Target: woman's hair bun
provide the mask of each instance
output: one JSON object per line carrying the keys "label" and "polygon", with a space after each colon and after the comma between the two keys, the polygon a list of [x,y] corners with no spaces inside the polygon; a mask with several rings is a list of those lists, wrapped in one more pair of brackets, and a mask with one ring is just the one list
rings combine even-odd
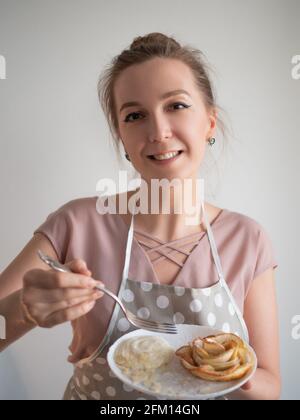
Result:
{"label": "woman's hair bun", "polygon": [[130,46],[130,50],[134,50],[141,49],[154,44],[159,45],[157,44],[163,45],[163,44],[167,45],[174,47],[180,48],[181,46],[176,40],[162,33],[157,32],[153,32],[144,36],[140,36],[135,38],[131,44]]}

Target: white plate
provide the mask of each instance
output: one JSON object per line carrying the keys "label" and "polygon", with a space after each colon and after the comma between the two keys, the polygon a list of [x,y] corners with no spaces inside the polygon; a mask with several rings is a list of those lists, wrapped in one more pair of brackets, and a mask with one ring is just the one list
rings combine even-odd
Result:
{"label": "white plate", "polygon": [[124,335],[115,342],[110,348],[107,357],[108,364],[115,375],[124,383],[136,390],[160,399],[204,400],[216,398],[230,393],[239,388],[253,376],[257,367],[257,359],[253,350],[249,345],[248,348],[253,354],[255,363],[252,369],[242,378],[238,380],[227,382],[211,382],[195,377],[182,366],[178,357],[174,355],[166,371],[157,373],[156,382],[161,385],[159,393],[149,389],[145,385],[132,382],[130,378],[123,373],[114,360],[114,352],[121,342],[130,338],[148,335],[159,336],[163,338],[176,350],[180,347],[187,344],[196,337],[204,337],[210,335],[217,334],[223,332],[211,328],[197,325],[191,325],[183,324],[178,326],[178,334],[164,334],[152,332],[140,329]]}

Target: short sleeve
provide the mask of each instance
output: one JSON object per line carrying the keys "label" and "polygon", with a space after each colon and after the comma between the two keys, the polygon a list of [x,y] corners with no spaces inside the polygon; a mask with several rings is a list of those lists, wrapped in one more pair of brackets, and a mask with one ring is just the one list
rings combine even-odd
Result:
{"label": "short sleeve", "polygon": [[69,208],[71,203],[67,203],[62,206],[53,212],[48,215],[46,219],[33,233],[40,233],[46,236],[51,243],[55,250],[58,256],[59,262],[65,263],[66,256],[68,245],[71,239],[72,231],[72,219]]}
{"label": "short sleeve", "polygon": [[256,260],[253,278],[254,279],[268,269],[271,268],[275,269],[278,265],[276,257],[274,251],[273,245],[268,234],[265,229],[261,226],[259,226],[256,249]]}

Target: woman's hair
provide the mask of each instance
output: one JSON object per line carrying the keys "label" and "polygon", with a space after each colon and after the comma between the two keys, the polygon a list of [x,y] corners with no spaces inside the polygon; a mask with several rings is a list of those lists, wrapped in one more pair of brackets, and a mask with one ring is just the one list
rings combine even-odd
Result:
{"label": "woman's hair", "polygon": [[118,121],[115,103],[114,92],[115,81],[124,70],[133,65],[145,62],[156,57],[170,59],[176,59],[186,64],[191,70],[198,88],[202,95],[207,110],[214,108],[217,112],[217,127],[223,136],[225,142],[227,129],[225,123],[222,119],[219,114],[224,111],[216,103],[215,96],[209,74],[212,70],[206,61],[203,52],[188,45],[182,46],[173,38],[161,33],[155,32],[142,36],[136,37],[131,44],[129,48],[124,50],[117,56],[113,58],[111,64],[103,70],[98,82],[98,95],[104,113],[108,122],[110,131],[117,151],[120,151],[120,141],[117,130],[118,126]]}

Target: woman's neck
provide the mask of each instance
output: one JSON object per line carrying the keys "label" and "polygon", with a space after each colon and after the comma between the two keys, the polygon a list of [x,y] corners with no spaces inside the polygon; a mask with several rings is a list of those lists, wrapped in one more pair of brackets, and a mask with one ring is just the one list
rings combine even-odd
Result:
{"label": "woman's neck", "polygon": [[[195,179],[190,182],[184,183],[180,182],[170,187],[171,183],[165,184],[165,188],[156,188],[146,183],[141,185],[139,189],[128,193],[128,200],[131,201],[131,205],[137,200],[136,206],[138,211],[134,219],[135,229],[150,233],[154,236],[156,236],[165,241],[169,241],[180,238],[193,233],[203,231],[201,224],[202,215],[201,204],[203,201],[204,192],[201,188],[201,184],[197,183]],[[207,211],[207,204],[205,204],[205,210]]]}

